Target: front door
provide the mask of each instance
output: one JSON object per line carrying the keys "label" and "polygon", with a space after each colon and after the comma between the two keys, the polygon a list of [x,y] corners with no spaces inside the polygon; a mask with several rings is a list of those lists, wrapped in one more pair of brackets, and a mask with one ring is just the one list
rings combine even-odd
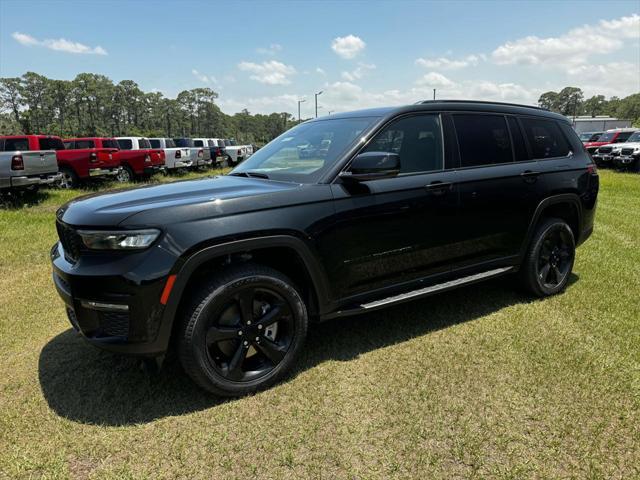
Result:
{"label": "front door", "polygon": [[364,150],[396,153],[400,155],[401,171],[397,177],[363,182],[354,186],[338,183],[332,185],[336,214],[331,224],[319,240],[319,248],[330,277],[334,298],[341,299],[380,288],[407,282],[429,275],[448,271],[451,258],[455,254],[450,247],[458,200],[454,171],[445,171],[441,119],[439,114],[423,114],[404,117],[392,122],[376,135]]}

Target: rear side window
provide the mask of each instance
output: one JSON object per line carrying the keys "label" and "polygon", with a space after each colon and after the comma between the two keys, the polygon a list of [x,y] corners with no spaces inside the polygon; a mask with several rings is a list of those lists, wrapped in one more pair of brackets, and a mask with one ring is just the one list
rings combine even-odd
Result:
{"label": "rear side window", "polygon": [[218,140],[218,146],[220,147],[224,147],[226,146],[224,141],[222,140]]}
{"label": "rear side window", "polygon": [[205,146],[204,145],[202,140],[194,140],[194,146],[199,147]]}
{"label": "rear side window", "polygon": [[496,115],[471,114],[467,115],[453,115],[457,135],[462,167],[470,167],[486,165],[508,163],[513,161],[510,139],[506,121],[504,116]]}
{"label": "rear side window", "polygon": [[382,130],[366,147],[365,152],[385,152],[398,154],[400,158],[401,173],[425,172],[443,169],[443,152],[440,119],[439,115],[417,115],[396,120]]}
{"label": "rear side window", "polygon": [[523,134],[519,124],[516,118],[512,117],[508,117],[508,123],[510,131],[514,149],[515,159],[516,162],[525,161],[529,159]]}
{"label": "rear side window", "polygon": [[575,153],[580,152],[584,150],[583,144],[575,130],[567,123],[559,122],[560,127],[565,137],[569,142],[571,150]]}
{"label": "rear side window", "polygon": [[29,151],[29,143],[28,138],[9,138],[5,139],[4,146],[4,151],[14,151],[18,150],[23,151]]}
{"label": "rear side window", "polygon": [[119,145],[117,141],[115,140],[110,139],[106,139],[102,141],[102,144],[103,148],[108,148],[119,149]]}
{"label": "rear side window", "polygon": [[156,139],[149,139],[150,144],[152,148],[158,149],[161,148],[160,144],[160,140]]}
{"label": "rear side window", "polygon": [[166,148],[175,148],[176,146],[175,142],[172,140],[174,139],[166,138],[165,141]]}
{"label": "rear side window", "polygon": [[144,138],[141,139],[140,138],[138,142],[140,150],[141,149],[148,149],[152,148],[150,143],[148,139]]}
{"label": "rear side window", "polygon": [[132,141],[129,139],[118,139],[117,141],[120,149],[127,150],[131,150],[132,148]]}
{"label": "rear side window", "polygon": [[79,140],[77,141],[76,142],[76,149],[84,149],[95,148],[94,141],[90,140]]}
{"label": "rear side window", "polygon": [[192,139],[184,138],[178,138],[174,140],[177,146],[182,148],[185,147],[194,147],[194,143]]}
{"label": "rear side window", "polygon": [[64,143],[58,138],[39,138],[39,144],[40,150],[64,150],[65,148]]}
{"label": "rear side window", "polygon": [[70,150],[75,148],[74,143],[73,141],[64,141],[63,143],[66,150]]}
{"label": "rear side window", "polygon": [[207,142],[209,147],[214,147],[215,145],[214,141],[212,140],[208,140]]}
{"label": "rear side window", "polygon": [[530,118],[522,118],[521,120],[524,130],[525,135],[532,150],[534,159],[541,159],[568,156],[570,148],[557,123],[553,121]]}

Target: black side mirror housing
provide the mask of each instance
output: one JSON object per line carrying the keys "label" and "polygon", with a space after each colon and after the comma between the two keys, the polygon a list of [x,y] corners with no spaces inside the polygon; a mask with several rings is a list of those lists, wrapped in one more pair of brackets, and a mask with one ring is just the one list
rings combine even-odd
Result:
{"label": "black side mirror housing", "polygon": [[342,172],[339,177],[345,181],[353,181],[357,182],[397,176],[400,171],[400,157],[397,153],[381,152],[365,152],[358,155],[354,158],[348,171]]}

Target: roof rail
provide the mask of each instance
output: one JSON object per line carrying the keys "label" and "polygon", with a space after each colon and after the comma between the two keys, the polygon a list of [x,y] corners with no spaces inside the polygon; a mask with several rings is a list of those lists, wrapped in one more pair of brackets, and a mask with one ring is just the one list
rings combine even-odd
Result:
{"label": "roof rail", "polygon": [[469,103],[476,104],[497,105],[514,106],[535,109],[539,110],[548,111],[550,109],[542,107],[529,105],[501,102],[488,101],[472,100],[424,100],[417,102],[418,104],[441,103]]}

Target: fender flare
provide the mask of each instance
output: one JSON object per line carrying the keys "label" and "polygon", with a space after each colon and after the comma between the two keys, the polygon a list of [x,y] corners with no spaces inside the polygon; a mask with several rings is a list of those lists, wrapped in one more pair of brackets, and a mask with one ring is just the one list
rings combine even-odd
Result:
{"label": "fender flare", "polygon": [[578,218],[578,231],[575,239],[576,245],[578,245],[582,227],[583,219],[582,205],[580,199],[576,193],[565,193],[551,196],[544,199],[537,206],[531,221],[527,230],[527,233],[520,251],[520,259],[524,259],[529,244],[535,232],[536,227],[540,218],[543,214],[545,209],[553,205],[562,204],[570,204],[575,207]]}
{"label": "fender flare", "polygon": [[300,257],[303,262],[311,280],[311,287],[315,292],[320,313],[330,304],[328,283],[324,270],[310,249],[302,239],[289,235],[272,235],[274,236],[256,237],[219,244],[201,249],[187,257],[176,272],[171,272],[177,275],[168,301],[164,309],[162,317],[162,324],[157,338],[167,346],[178,309],[188,282],[195,271],[206,262],[212,259],[231,254],[264,248],[282,247],[294,250]]}

